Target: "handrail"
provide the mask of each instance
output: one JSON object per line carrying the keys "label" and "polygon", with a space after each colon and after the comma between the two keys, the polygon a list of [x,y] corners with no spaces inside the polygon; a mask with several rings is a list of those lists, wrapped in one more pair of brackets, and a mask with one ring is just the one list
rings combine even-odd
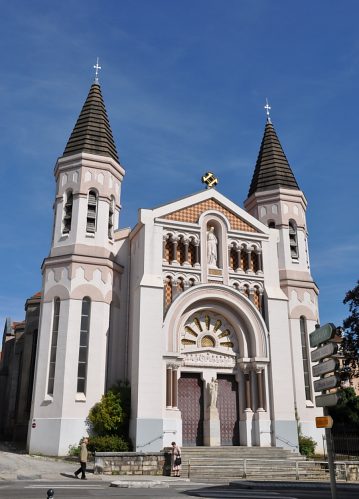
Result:
{"label": "handrail", "polygon": [[[287,473],[292,473],[296,480],[300,480],[301,472],[308,470],[308,463],[320,469],[327,474],[328,472],[328,462],[326,461],[287,459],[274,459],[252,458],[226,458],[216,457],[215,459],[212,457],[192,457],[187,460],[188,472],[189,479],[192,473],[193,475],[193,469],[199,469],[214,468],[221,469],[235,466],[237,461],[239,467],[239,471],[242,471],[242,478],[245,479],[256,469],[251,470],[250,465],[274,463],[283,463],[287,464],[283,472]],[[344,475],[346,481],[349,481],[349,474],[348,465],[357,465],[359,469],[359,460],[357,461],[335,461],[334,465],[340,469],[340,467],[344,468],[343,477]],[[211,461],[211,460],[216,462],[209,464],[204,464],[205,461]],[[224,463],[229,460],[232,462],[229,466]]]}
{"label": "handrail", "polygon": [[290,446],[291,447],[298,449],[298,445],[295,444],[286,439],[283,438],[277,435],[275,435],[276,440],[278,440]]}

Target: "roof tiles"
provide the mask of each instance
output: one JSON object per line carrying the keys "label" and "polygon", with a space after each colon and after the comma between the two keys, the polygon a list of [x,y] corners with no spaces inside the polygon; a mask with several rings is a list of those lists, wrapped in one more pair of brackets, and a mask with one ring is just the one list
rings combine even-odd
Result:
{"label": "roof tiles", "polygon": [[119,162],[118,155],[112,133],[102,95],[99,83],[93,83],[75,126],[65,148],[63,155],[66,156],[82,152],[86,152],[99,155],[108,156]]}
{"label": "roof tiles", "polygon": [[271,121],[267,121],[253,176],[248,195],[249,198],[254,192],[276,189],[280,187],[299,190],[299,187],[286,157]]}

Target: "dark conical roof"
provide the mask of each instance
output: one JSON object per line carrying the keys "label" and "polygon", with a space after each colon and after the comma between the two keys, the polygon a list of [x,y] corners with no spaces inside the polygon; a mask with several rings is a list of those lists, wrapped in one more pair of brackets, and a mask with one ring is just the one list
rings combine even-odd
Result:
{"label": "dark conical roof", "polygon": [[103,99],[99,83],[93,83],[74,128],[65,148],[63,155],[66,156],[81,152],[86,152],[110,157],[119,162],[119,160]]}
{"label": "dark conical roof", "polygon": [[278,138],[272,123],[268,120],[266,124],[264,133],[253,176],[248,195],[248,197],[258,191],[270,190],[281,187],[289,189],[293,189],[300,190],[290,166]]}

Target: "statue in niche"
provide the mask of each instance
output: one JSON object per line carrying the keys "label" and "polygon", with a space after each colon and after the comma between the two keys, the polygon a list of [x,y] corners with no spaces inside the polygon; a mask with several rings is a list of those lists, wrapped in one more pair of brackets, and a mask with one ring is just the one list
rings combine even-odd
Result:
{"label": "statue in niche", "polygon": [[207,232],[207,260],[208,266],[213,267],[217,267],[217,239],[214,232],[214,228],[212,225]]}
{"label": "statue in niche", "polygon": [[213,377],[211,381],[209,384],[209,405],[212,409],[213,406],[215,408],[217,403],[218,391],[218,381],[214,378]]}

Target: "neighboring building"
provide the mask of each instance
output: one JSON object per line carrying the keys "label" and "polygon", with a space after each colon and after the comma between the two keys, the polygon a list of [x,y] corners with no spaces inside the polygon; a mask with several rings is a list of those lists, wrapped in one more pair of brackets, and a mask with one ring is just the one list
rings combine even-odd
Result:
{"label": "neighboring building", "polygon": [[308,338],[318,320],[317,288],[311,276],[307,243],[306,200],[296,181],[272,124],[268,118],[248,196],[243,208],[211,188],[154,209],[141,209],[135,228],[118,230],[122,182],[125,172],[120,163],[98,82],[94,82],[64,152],[55,165],[56,189],[53,236],[50,254],[43,262],[43,283],[34,387],[28,437],[29,451],[61,456],[86,433],[85,420],[90,409],[117,380],[130,380],[132,398],[130,434],[136,451],[158,451],[174,440],[181,445],[215,445],[278,446],[298,450],[297,425],[299,420],[304,434],[321,443],[321,430],[315,429],[315,416],[322,414],[314,405]]}
{"label": "neighboring building", "polygon": [[12,322],[9,317],[6,322],[3,337],[2,351],[3,355],[0,362],[0,438],[22,442],[26,442],[31,405],[34,371],[36,354],[37,332],[39,320],[41,293],[37,293],[26,301],[25,308],[26,315],[24,322]]}

